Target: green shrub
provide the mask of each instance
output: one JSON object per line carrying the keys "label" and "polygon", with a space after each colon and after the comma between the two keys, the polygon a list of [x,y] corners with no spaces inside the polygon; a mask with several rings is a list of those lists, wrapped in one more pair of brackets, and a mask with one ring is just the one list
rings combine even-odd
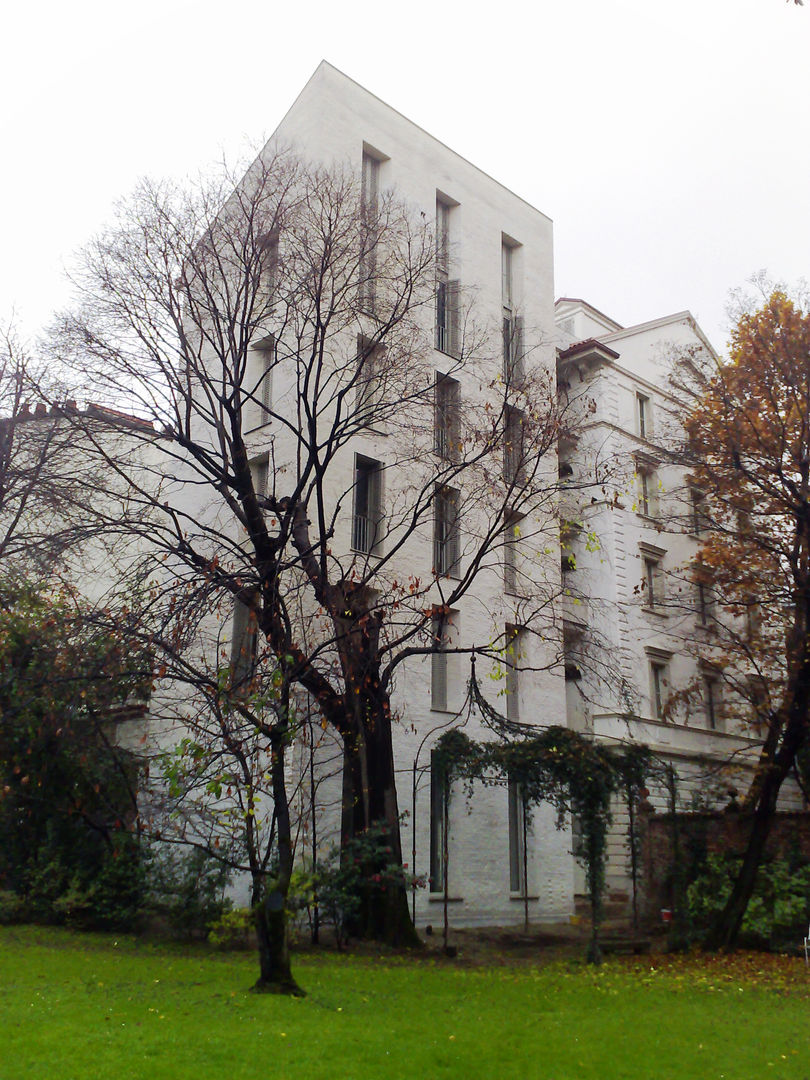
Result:
{"label": "green shrub", "polygon": [[394,859],[388,832],[384,825],[374,825],[349,840],[342,849],[334,845],[327,860],[311,878],[312,892],[316,889],[319,908],[324,922],[332,923],[339,948],[343,946],[358,923],[365,903],[375,894],[400,885],[411,888],[424,886],[424,879],[414,877]]}
{"label": "green shrub", "polygon": [[27,911],[24,899],[14,892],[9,890],[0,890],[0,925],[9,925],[25,921],[27,917]]}
{"label": "green shrub", "polygon": [[[785,859],[775,859],[760,866],[752,896],[742,923],[741,931],[744,937],[761,944],[772,943],[790,939],[806,929],[810,906],[810,864],[796,865]],[[741,858],[711,854],[706,861],[703,873],[688,886],[686,893],[688,917],[697,931],[705,930],[725,905],[741,865]]]}
{"label": "green shrub", "polygon": [[209,925],[217,921],[231,906],[231,901],[224,896],[231,874],[229,866],[202,849],[184,849],[166,844],[152,853],[150,879],[149,904],[153,911],[165,916],[172,931],[183,937],[202,936],[207,932]]}
{"label": "green shrub", "polygon": [[252,937],[254,926],[254,917],[253,910],[249,908],[238,908],[223,912],[209,927],[208,939],[210,943],[216,947],[224,950],[247,949],[252,948]]}

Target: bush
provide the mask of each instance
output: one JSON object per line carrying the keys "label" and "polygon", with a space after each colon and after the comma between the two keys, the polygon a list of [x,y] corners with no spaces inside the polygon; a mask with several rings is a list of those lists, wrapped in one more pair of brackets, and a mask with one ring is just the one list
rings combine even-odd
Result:
{"label": "bush", "polygon": [[254,926],[254,914],[251,908],[239,908],[223,912],[209,927],[208,939],[211,944],[223,950],[248,949],[252,947],[252,937]]}
{"label": "bush", "polygon": [[349,840],[343,848],[333,847],[327,860],[312,877],[312,885],[317,891],[318,905],[324,921],[333,925],[338,947],[342,948],[360,917],[365,902],[376,893],[383,892],[396,885],[404,885],[407,889],[424,886],[424,879],[414,877],[394,859],[387,830],[384,825],[375,825]]}
{"label": "bush", "polygon": [[231,907],[231,901],[224,896],[232,873],[227,865],[204,850],[198,849],[183,849],[165,845],[152,853],[151,864],[149,904],[153,911],[165,916],[172,931],[184,937],[204,936],[210,925],[220,919]]}
{"label": "bush", "polygon": [[27,915],[26,905],[24,899],[14,892],[9,890],[0,890],[0,925],[9,925],[21,922],[26,921]]}
{"label": "bush", "polygon": [[[793,940],[805,932],[810,912],[810,863],[798,866],[785,859],[775,859],[760,866],[752,897],[742,923],[741,934],[753,943],[770,944]],[[689,885],[686,892],[687,913],[697,931],[705,930],[725,905],[741,864],[740,857],[712,855],[706,859],[704,872]]]}

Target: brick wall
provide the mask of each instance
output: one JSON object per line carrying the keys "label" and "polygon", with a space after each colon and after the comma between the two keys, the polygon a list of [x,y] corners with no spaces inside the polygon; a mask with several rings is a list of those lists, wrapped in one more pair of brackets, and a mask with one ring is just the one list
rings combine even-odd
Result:
{"label": "brick wall", "polygon": [[[731,810],[717,812],[662,814],[648,812],[640,815],[641,845],[641,893],[639,909],[644,919],[653,923],[660,923],[660,909],[675,909],[678,905],[678,880],[690,881],[708,854],[740,855],[745,851],[751,824],[751,815]],[[767,856],[780,857],[801,855],[810,861],[810,812],[783,812],[775,815],[766,849]],[[676,864],[682,873],[674,874]]]}

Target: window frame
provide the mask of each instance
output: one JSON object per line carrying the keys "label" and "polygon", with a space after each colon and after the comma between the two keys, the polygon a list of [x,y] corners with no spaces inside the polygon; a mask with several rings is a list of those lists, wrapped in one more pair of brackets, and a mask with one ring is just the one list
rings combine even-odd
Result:
{"label": "window frame", "polygon": [[[380,526],[384,517],[382,481],[383,463],[378,460],[356,452],[355,457],[352,516],[351,550],[360,554],[371,555],[378,553],[381,541],[381,533]],[[360,509],[361,496],[366,505],[365,514]],[[361,477],[365,477],[365,487],[360,486]],[[363,520],[366,524],[360,525]]]}
{"label": "window frame", "polygon": [[639,391],[636,391],[635,396],[636,418],[636,431],[640,439],[648,440],[651,438],[653,429],[652,424],[652,405],[650,396]]}
{"label": "window frame", "polygon": [[461,389],[459,381],[438,371],[435,375],[434,390],[434,452],[444,461],[456,461],[459,455],[461,404]]}
{"label": "window frame", "polygon": [[460,570],[461,556],[460,527],[460,490],[446,485],[436,484],[434,494],[433,568],[435,576],[457,579],[461,576]]}

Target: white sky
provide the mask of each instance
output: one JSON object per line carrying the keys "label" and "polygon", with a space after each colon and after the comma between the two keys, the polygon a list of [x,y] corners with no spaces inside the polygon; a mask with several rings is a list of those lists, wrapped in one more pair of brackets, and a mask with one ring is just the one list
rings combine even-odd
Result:
{"label": "white sky", "polygon": [[555,219],[556,294],[581,296],[625,325],[689,308],[718,348],[725,346],[727,293],[762,268],[790,283],[810,274],[810,136],[810,9],[780,0],[503,0],[496,4],[376,1],[143,0],[125,5],[103,0],[30,0],[4,15],[0,63],[0,130],[5,156],[0,204],[0,320],[15,309],[24,333],[32,337],[67,298],[62,269],[140,176],[194,173],[225,153],[231,160],[270,133],[323,57]]}

